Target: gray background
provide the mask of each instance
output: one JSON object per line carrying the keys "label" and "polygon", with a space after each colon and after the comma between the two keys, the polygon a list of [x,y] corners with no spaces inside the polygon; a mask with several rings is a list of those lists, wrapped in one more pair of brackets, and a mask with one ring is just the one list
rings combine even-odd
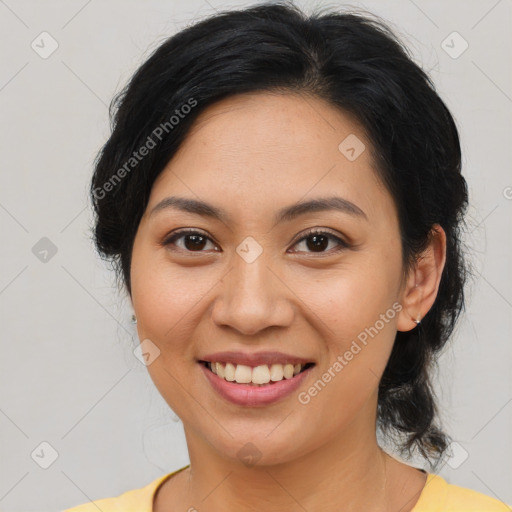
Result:
{"label": "gray background", "polygon": [[[92,219],[86,192],[95,154],[109,134],[107,104],[157,44],[186,25],[217,10],[253,4],[210,0],[170,1],[46,1],[0,0],[0,66],[1,158],[0,191],[1,261],[0,282],[1,343],[0,376],[0,511],[52,511],[141,487],[163,474],[189,463],[182,427],[154,387],[145,368],[132,353],[137,341],[128,300],[116,291],[112,273],[94,252],[88,230]],[[458,443],[439,473],[452,483],[472,488],[512,504],[512,470],[511,273],[512,236],[511,113],[512,108],[511,39],[511,0],[452,1],[388,0],[350,4],[369,9],[391,23],[432,78],[456,119],[462,139],[464,171],[470,187],[471,206],[466,244],[471,253],[475,276],[468,290],[468,308],[450,347],[441,359],[438,390],[445,427]],[[59,46],[53,54],[43,59],[40,52],[51,50],[50,36],[38,36],[46,30]],[[345,3],[296,2],[308,10],[316,5],[341,6]],[[465,43],[451,32],[456,31],[470,46],[455,59]]]}

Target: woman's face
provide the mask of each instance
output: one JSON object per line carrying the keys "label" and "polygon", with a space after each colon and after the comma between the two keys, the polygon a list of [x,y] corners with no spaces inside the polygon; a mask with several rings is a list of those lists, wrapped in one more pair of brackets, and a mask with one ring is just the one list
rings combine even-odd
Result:
{"label": "woman's face", "polygon": [[[351,119],[323,101],[309,97],[258,93],[227,98],[203,111],[183,145],[155,182],[134,242],[131,272],[132,296],[139,336],[149,354],[148,370],[161,395],[182,420],[191,453],[196,448],[237,460],[248,454],[260,459],[260,464],[286,462],[312,451],[330,441],[348,442],[374,435],[378,384],[393,345],[399,319],[408,313],[402,307],[402,258],[397,214],[391,196],[376,178],[365,133]],[[279,377],[286,368],[278,364],[315,363],[298,376],[262,386],[228,382],[206,368],[204,361],[242,364],[236,373],[237,379]],[[153,209],[170,196],[205,203],[222,214],[222,218],[169,206]],[[329,200],[340,208],[296,208],[303,203]],[[176,231],[187,229],[193,232],[168,241]],[[324,234],[309,235],[311,227]],[[287,208],[293,208],[288,215],[279,216]]]}

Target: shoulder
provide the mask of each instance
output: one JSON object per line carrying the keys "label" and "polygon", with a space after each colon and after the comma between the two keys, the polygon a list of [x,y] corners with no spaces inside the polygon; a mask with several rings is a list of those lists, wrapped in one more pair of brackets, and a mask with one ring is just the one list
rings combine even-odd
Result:
{"label": "shoulder", "polygon": [[99,509],[103,512],[152,512],[154,496],[159,486],[167,479],[177,472],[177,471],[159,477],[143,487],[127,491],[115,497],[105,498],[92,501],[64,510],[63,512],[98,512]]}
{"label": "shoulder", "polygon": [[438,475],[429,473],[427,479],[425,486],[417,503],[412,512],[510,512],[511,508],[501,501],[497,499],[470,489],[451,484]]}

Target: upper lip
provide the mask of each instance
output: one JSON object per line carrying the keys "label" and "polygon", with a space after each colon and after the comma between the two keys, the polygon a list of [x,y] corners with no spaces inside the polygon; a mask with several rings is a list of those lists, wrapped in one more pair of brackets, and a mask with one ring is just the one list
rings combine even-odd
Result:
{"label": "upper lip", "polygon": [[200,361],[229,363],[238,364],[254,367],[261,365],[284,364],[302,364],[313,363],[314,361],[293,355],[280,352],[268,351],[253,353],[234,351],[224,351],[204,355],[199,359]]}

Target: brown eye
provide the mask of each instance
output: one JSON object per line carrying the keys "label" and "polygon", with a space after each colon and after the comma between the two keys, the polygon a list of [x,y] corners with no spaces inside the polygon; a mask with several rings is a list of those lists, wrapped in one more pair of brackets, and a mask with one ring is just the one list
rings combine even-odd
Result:
{"label": "brown eye", "polygon": [[[349,244],[337,236],[327,231],[311,230],[294,245],[297,245],[303,242],[306,249],[304,252],[320,253],[333,252],[337,252],[349,247]],[[327,250],[330,241],[335,241],[334,250]]]}
{"label": "brown eye", "polygon": [[[186,230],[175,233],[164,241],[163,245],[165,246],[176,245],[179,249],[191,252],[204,252],[203,250],[209,241],[212,242],[213,249],[217,247],[215,246],[209,237],[200,232],[192,230]],[[184,240],[182,246],[178,245],[176,242],[180,240]]]}
{"label": "brown eye", "polygon": [[[306,252],[323,254],[324,253],[337,252],[349,247],[349,244],[336,235],[326,231],[317,230],[313,230],[306,233],[295,245],[303,243],[305,246],[305,250],[300,252]],[[163,246],[174,246],[181,250],[189,252],[205,252],[205,247],[211,242],[211,249],[218,249],[218,247],[208,236],[201,232],[194,230],[182,230],[173,234],[163,242]],[[330,243],[334,243],[334,247],[328,250]]]}

